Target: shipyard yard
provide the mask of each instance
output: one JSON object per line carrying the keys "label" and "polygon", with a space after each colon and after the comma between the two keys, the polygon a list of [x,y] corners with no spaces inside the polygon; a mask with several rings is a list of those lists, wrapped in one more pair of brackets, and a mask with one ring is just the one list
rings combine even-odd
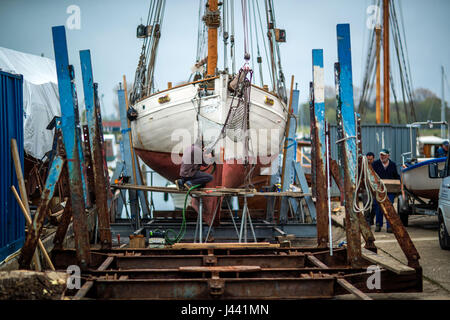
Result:
{"label": "shipyard yard", "polygon": [[[316,311],[322,303],[330,313],[339,308],[390,305],[407,315],[427,301],[436,300],[448,307],[450,296],[450,176],[448,78],[450,47],[444,40],[450,28],[448,1],[358,0],[333,1],[215,0],[169,0],[103,1],[3,0],[0,5],[0,306],[8,308],[27,301],[50,301],[58,304],[111,303],[110,312],[132,301],[145,301],[153,314],[163,314],[168,318],[276,318],[301,306]],[[23,15],[23,26],[11,27]],[[414,308],[403,309],[405,300]]]}

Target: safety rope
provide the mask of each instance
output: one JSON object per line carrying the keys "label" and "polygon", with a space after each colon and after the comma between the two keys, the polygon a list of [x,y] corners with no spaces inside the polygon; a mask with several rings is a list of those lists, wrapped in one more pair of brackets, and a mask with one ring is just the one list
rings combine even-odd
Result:
{"label": "safety rope", "polygon": [[[376,183],[372,183],[369,177],[370,172],[369,165],[368,161],[366,156],[362,156],[361,161],[361,168],[357,167],[357,172],[355,193],[353,201],[353,208],[354,212],[363,212],[369,210],[372,206],[373,200],[373,196],[371,190],[375,192],[377,201],[382,202],[386,200],[387,194],[387,189],[385,185],[380,178],[380,188]],[[363,207],[360,207],[359,202],[357,198],[361,183],[364,183],[364,187],[368,197],[367,203],[363,203]],[[384,194],[383,198],[381,198],[380,194]]]}

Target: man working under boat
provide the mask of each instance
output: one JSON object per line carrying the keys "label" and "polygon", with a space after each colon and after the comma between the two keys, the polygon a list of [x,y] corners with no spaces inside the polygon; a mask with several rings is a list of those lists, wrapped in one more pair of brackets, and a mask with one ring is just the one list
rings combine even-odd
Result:
{"label": "man working under boat", "polygon": [[180,169],[180,179],[175,180],[175,183],[178,190],[180,190],[184,187],[188,189],[196,185],[200,185],[200,187],[204,187],[208,182],[212,181],[213,177],[211,174],[202,171],[199,169],[203,166],[207,166],[212,163],[212,158],[214,157],[213,150],[209,152],[204,148],[202,148],[201,142],[197,140],[194,144],[191,145],[183,151],[182,161]]}

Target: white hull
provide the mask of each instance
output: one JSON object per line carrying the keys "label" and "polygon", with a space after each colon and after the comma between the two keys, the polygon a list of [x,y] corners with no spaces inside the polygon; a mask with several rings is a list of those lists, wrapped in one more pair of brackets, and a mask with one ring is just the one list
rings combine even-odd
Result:
{"label": "white hull", "polygon": [[[200,98],[200,108],[199,104],[198,91],[200,87],[200,83],[189,84],[172,88],[156,94],[138,102],[133,107],[138,111],[138,118],[131,124],[134,148],[154,152],[171,153],[180,153],[187,146],[194,142],[197,137],[199,125],[206,146],[211,145],[217,138],[227,117],[233,97],[229,93],[227,88],[228,80],[228,75],[222,75],[215,80],[215,90],[211,95]],[[265,91],[260,88],[251,86],[249,123],[250,131],[250,156],[267,156],[279,154],[287,119],[286,105],[274,95]],[[223,138],[215,147],[215,152],[226,160],[243,158],[243,141],[234,142],[227,136],[224,142]],[[159,99],[167,96],[171,101],[161,103]],[[273,101],[273,106],[266,102],[267,98]],[[221,147],[224,147],[224,155],[221,154]],[[197,121],[197,110],[200,109],[199,116]],[[237,101],[236,97],[233,104],[236,105]]]}
{"label": "white hull", "polygon": [[[431,199],[437,199],[438,197],[440,186],[443,178],[429,178],[429,168],[428,163],[431,163],[430,159],[426,159],[429,161],[420,162],[411,168],[407,168],[402,170],[402,177],[403,185],[410,191],[416,195],[424,198]],[[438,170],[443,170],[446,162],[438,162]]]}

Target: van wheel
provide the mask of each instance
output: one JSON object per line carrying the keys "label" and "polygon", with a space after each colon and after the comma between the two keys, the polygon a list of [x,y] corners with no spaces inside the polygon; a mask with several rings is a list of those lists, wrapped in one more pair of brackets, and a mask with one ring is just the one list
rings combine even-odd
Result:
{"label": "van wheel", "polygon": [[440,247],[445,250],[450,250],[450,237],[447,231],[441,212],[439,212],[438,220],[439,222],[439,228],[438,232],[439,240]]}
{"label": "van wheel", "polygon": [[397,210],[401,220],[401,221],[405,228],[406,227],[408,226],[408,222],[409,218],[410,208],[408,204],[403,198],[401,195],[397,197]]}

